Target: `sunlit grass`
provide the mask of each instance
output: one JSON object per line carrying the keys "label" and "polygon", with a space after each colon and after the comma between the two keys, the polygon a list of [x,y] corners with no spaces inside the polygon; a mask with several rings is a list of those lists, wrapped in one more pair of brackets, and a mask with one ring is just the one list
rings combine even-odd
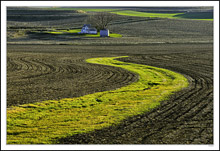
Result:
{"label": "sunlit grass", "polygon": [[165,69],[149,66],[118,61],[113,59],[120,58],[118,57],[108,57],[106,58],[96,58],[88,59],[87,62],[91,63],[100,64],[118,67],[131,71],[139,75],[139,80],[127,86],[122,87],[118,89],[109,91],[95,93],[75,98],[69,98],[58,100],[51,100],[30,104],[25,104],[18,107],[13,107],[9,110],[7,110],[7,144],[56,144],[58,139],[80,133],[88,132],[115,124],[116,124],[130,116],[140,114],[158,106],[160,102],[167,99],[174,92],[188,86],[187,78],[177,73]]}
{"label": "sunlit grass", "polygon": [[47,31],[49,32],[45,32],[43,33],[56,34],[63,34],[63,32],[55,31]]}
{"label": "sunlit grass", "polygon": [[[73,29],[69,30],[65,29],[67,30],[62,30],[50,31],[46,31],[43,33],[54,34],[58,34],[60,35],[65,34],[63,35],[68,34],[74,34],[73,36],[88,37],[100,37],[100,32],[97,32],[97,34],[82,34],[78,33],[81,32],[81,29]],[[110,32],[109,37],[118,38],[122,37],[122,35],[120,34],[115,33],[111,33]]]}
{"label": "sunlit grass", "polygon": [[123,36],[121,34],[111,33],[108,35],[111,37],[118,38]]}
{"label": "sunlit grass", "polygon": [[[198,14],[192,13],[153,13],[141,12],[129,10],[122,10],[120,11],[115,11],[110,13],[112,13],[120,15],[130,16],[143,17],[159,18],[163,18],[178,19],[185,19],[202,20],[213,21],[213,20],[212,16],[209,16],[209,14],[206,14],[205,16],[201,13],[202,14],[196,13]],[[210,18],[207,18],[208,17]]]}
{"label": "sunlit grass", "polygon": [[152,17],[167,18],[174,18],[175,15],[184,14],[182,13],[153,13],[141,12],[129,10],[121,10],[123,11],[118,11],[112,12],[112,13],[120,15],[132,16],[143,17]]}
{"label": "sunlit grass", "polygon": [[76,33],[81,32],[81,29],[72,29],[70,30],[58,30],[61,32],[72,33]]}

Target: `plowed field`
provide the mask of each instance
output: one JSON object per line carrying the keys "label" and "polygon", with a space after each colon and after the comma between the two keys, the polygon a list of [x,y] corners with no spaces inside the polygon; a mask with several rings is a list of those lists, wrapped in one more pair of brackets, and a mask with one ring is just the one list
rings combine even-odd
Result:
{"label": "plowed field", "polygon": [[185,53],[177,54],[153,55],[136,56],[134,57],[119,59],[124,61],[143,64],[152,65],[169,69],[186,75],[190,82],[190,86],[186,89],[179,92],[172,96],[169,101],[164,101],[160,106],[145,114],[128,119],[117,126],[104,129],[88,134],[83,134],[64,139],[62,143],[82,143],[115,144],[192,144],[213,144],[213,79],[212,56],[212,52],[204,52],[199,54],[189,54]]}
{"label": "plowed field", "polygon": [[[116,90],[124,86],[127,86],[141,79],[137,74],[118,67],[96,64],[91,64],[85,61],[90,58],[129,56],[128,58],[121,58],[120,61],[140,64],[167,69],[184,75],[188,80],[189,86],[175,93],[165,100],[158,106],[141,114],[127,118],[117,124],[97,130],[91,132],[85,131],[79,127],[79,133],[74,133],[64,124],[73,121],[72,116],[78,118],[82,117],[71,114],[68,118],[60,118],[51,110],[62,111],[68,108],[75,111],[75,108],[69,105],[65,106],[59,106],[59,110],[56,108],[46,108],[43,113],[55,114],[56,119],[60,119],[63,135],[58,137],[52,134],[60,135],[58,131],[49,130],[54,141],[63,144],[213,144],[213,30],[213,21],[185,19],[149,18],[130,16],[119,16],[110,24],[109,29],[111,33],[116,33],[123,36],[119,38],[85,37],[77,37],[73,35],[59,34],[37,34],[38,31],[48,32],[52,31],[81,29],[88,14],[84,12],[79,13],[71,10],[48,10],[36,8],[16,7],[7,7],[7,111],[14,112],[13,107],[21,109],[18,114],[19,118],[15,117],[8,118],[9,122],[7,134],[9,139],[11,136],[11,143],[43,143],[48,144],[48,142],[38,141],[38,135],[33,135],[32,130],[36,132],[40,135],[42,129],[47,133],[47,124],[43,128],[37,125],[41,118],[45,118],[45,114],[41,114],[36,110],[30,114],[27,111],[38,108],[33,103],[42,102],[53,102],[69,100],[70,104],[72,98],[100,92],[112,90]],[[142,8],[125,9],[143,12],[161,11],[165,12],[169,11],[174,13],[199,10],[212,14],[214,8],[181,8],[177,7],[172,9],[168,8],[161,10],[158,8],[147,8]],[[50,115],[48,119],[41,123],[47,122],[54,128],[58,122],[54,122]],[[86,105],[78,104],[79,110],[86,109]],[[101,111],[108,112],[104,104]],[[96,104],[102,102],[93,98]],[[78,126],[71,123],[69,123],[71,127]],[[20,141],[15,137],[25,139]],[[59,113],[64,113],[63,117],[68,117],[64,112]],[[25,120],[25,116],[32,120]],[[84,123],[88,124],[89,118]],[[35,127],[30,123],[35,122]],[[94,119],[90,123],[96,122]],[[85,115],[91,115],[85,112]]]}
{"label": "plowed field", "polygon": [[119,125],[106,128],[89,133],[79,134],[59,140],[61,144],[157,144],[213,144],[213,52],[211,44],[164,44],[158,45],[129,46],[81,46],[55,45],[8,45],[7,60],[7,106],[16,105],[47,100],[80,96],[100,91],[112,90],[131,83],[138,79],[137,75],[123,69],[109,66],[90,64],[86,63],[84,59],[95,57],[127,55],[131,57],[119,59],[123,61],[160,67],[174,71],[185,75],[188,79],[190,84],[188,88],[176,93],[168,100],[161,103],[161,105],[147,113],[130,118],[123,121]]}
{"label": "plowed field", "polygon": [[[47,53],[23,53],[19,52],[17,53],[8,53],[7,58],[7,87],[7,106],[16,105],[41,101],[48,100],[64,98],[69,98],[76,97],[96,92],[105,91],[111,89],[115,89],[133,82],[137,80],[137,75],[128,71],[124,70],[120,68],[105,66],[90,64],[85,62],[84,60],[91,57],[96,55],[89,54],[67,53],[53,53],[55,52]],[[39,49],[39,47],[32,47],[31,51],[34,50]],[[45,52],[48,48],[44,48]]]}

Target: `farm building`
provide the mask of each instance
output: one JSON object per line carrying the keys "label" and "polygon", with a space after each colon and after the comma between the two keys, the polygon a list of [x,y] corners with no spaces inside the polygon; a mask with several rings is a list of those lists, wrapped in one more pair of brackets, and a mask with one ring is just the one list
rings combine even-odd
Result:
{"label": "farm building", "polygon": [[100,37],[109,37],[109,30],[107,29],[102,29],[104,30],[100,30]]}
{"label": "farm building", "polygon": [[97,32],[96,28],[94,28],[90,25],[92,24],[84,24],[81,30],[82,31],[78,33],[83,34],[97,34]]}

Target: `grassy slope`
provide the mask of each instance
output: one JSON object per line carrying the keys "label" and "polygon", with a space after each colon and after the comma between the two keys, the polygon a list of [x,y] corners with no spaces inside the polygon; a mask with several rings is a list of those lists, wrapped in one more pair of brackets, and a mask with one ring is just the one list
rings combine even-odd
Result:
{"label": "grassy slope", "polygon": [[170,94],[183,88],[188,86],[187,79],[183,76],[174,72],[164,69],[143,65],[129,63],[113,60],[118,57],[110,57],[108,58],[96,58],[88,59],[87,62],[108,65],[123,68],[136,73],[139,74],[139,80],[127,86],[115,90],[95,93],[76,98],[69,98],[58,100],[50,100],[31,104],[27,104],[12,108],[7,110],[7,144],[48,144],[55,143],[58,138],[69,136],[79,133],[91,131],[95,129],[100,129],[107,126],[118,123],[129,116],[140,114],[149,110],[160,104],[160,101],[167,99]]}
{"label": "grassy slope", "polygon": [[154,17],[163,18],[180,19],[190,19],[203,20],[207,20],[212,21],[213,19],[213,15],[212,17],[211,13],[206,13],[204,16],[204,13],[151,13],[141,12],[126,10],[122,11],[115,11],[110,13],[112,13],[120,15],[132,16],[143,17]]}
{"label": "grassy slope", "polygon": [[167,18],[174,18],[175,15],[184,14],[182,13],[150,13],[142,12],[127,10],[123,10],[125,11],[119,11],[111,12],[119,15],[133,16],[142,17],[152,17]]}

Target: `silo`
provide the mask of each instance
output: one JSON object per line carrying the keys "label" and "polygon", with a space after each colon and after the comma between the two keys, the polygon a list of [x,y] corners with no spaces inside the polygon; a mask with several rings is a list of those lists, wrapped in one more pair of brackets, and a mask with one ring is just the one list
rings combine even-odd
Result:
{"label": "silo", "polygon": [[102,29],[104,30],[100,30],[100,37],[109,37],[109,30],[107,29]]}

